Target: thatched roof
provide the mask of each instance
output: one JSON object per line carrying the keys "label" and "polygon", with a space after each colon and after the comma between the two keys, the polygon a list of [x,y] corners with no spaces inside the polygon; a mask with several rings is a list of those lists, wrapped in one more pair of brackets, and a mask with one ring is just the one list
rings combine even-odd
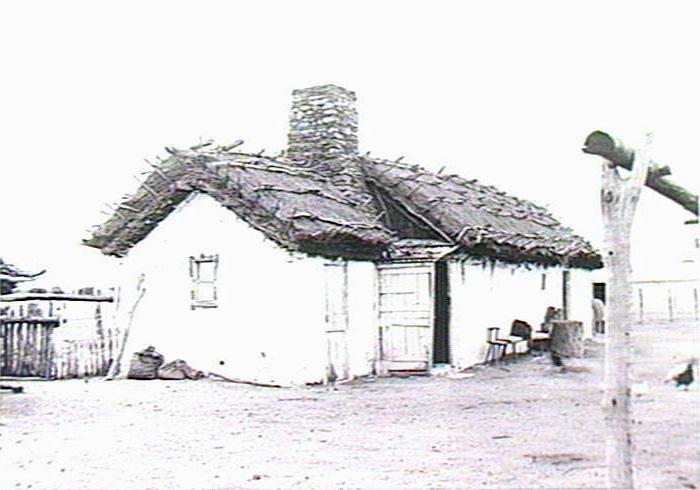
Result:
{"label": "thatched roof", "polygon": [[373,188],[379,191],[379,201],[395,201],[405,210],[434,231],[436,236],[461,246],[469,255],[486,257],[512,263],[528,262],[543,265],[564,265],[583,268],[597,268],[601,266],[601,259],[589,242],[562,225],[544,208],[522,199],[507,195],[494,187],[481,184],[474,180],[466,180],[456,175],[442,175],[430,172],[416,165],[409,165],[381,160],[363,158],[363,165],[367,180]]}
{"label": "thatched roof", "polygon": [[[466,180],[454,175],[439,175],[418,167],[381,160],[356,157],[353,164],[361,164],[368,187],[373,190],[374,202],[359,202],[357,194],[350,196],[340,190],[327,178],[290,160],[226,151],[225,147],[206,147],[193,150],[169,150],[172,154],[150,174],[134,195],[122,203],[112,217],[84,242],[108,255],[123,256],[192,192],[197,191],[208,194],[266,236],[286,249],[333,258],[376,259],[399,239],[417,238],[416,229],[421,226],[428,234],[444,243],[459,244],[463,253],[507,262],[592,268],[600,267],[600,258],[589,243],[560,224],[547,210],[528,201],[509,196],[493,187]],[[413,223],[400,222],[387,206],[387,200],[398,204]]]}
{"label": "thatched roof", "polygon": [[199,191],[209,195],[267,237],[287,249],[314,255],[360,259],[376,258],[392,240],[392,233],[382,225],[375,213],[369,214],[365,206],[336,189],[328,180],[284,160],[229,151],[224,147],[204,147],[185,151],[169,149],[171,156],[155,168],[134,195],[121,204],[111,218],[94,232],[84,244],[101,249],[107,255],[123,256],[192,192]]}

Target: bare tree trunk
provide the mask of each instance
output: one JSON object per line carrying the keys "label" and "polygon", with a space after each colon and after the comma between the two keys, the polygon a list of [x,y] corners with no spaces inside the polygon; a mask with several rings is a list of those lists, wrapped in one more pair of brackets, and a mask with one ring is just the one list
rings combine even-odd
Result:
{"label": "bare tree trunk", "polygon": [[120,372],[121,364],[125,350],[130,330],[136,310],[141,300],[145,294],[146,290],[144,286],[145,275],[141,274],[138,280],[137,287],[137,297],[129,312],[129,317],[128,322],[124,329],[122,340],[117,355],[110,366],[107,374],[103,380],[107,381],[113,380]]}
{"label": "bare tree trunk", "polygon": [[627,180],[621,177],[613,162],[604,162],[601,202],[606,248],[604,260],[609,275],[608,318],[606,333],[605,364],[605,390],[602,402],[607,427],[606,448],[606,457],[608,468],[608,483],[610,488],[634,488],[632,453],[632,443],[630,431],[630,399],[629,376],[630,352],[630,325],[632,321],[632,288],[630,282],[631,267],[630,256],[630,234],[637,202],[647,174],[649,163],[646,151],[637,151],[632,172]]}

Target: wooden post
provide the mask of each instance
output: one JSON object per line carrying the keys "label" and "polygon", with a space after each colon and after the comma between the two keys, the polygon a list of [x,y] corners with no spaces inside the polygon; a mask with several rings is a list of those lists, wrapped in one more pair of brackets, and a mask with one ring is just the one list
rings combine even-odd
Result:
{"label": "wooden post", "polygon": [[53,366],[55,350],[53,344],[53,332],[54,324],[47,324],[42,326],[43,344],[45,364],[44,365],[44,378],[51,379],[53,372]]}
{"label": "wooden post", "polygon": [[137,282],[137,296],[128,314],[128,321],[125,326],[118,350],[105,378],[106,381],[113,380],[120,372],[120,365],[122,361],[127,343],[129,332],[138,306],[146,291],[144,284],[145,278],[145,274],[141,273]]}
{"label": "wooden post", "polygon": [[565,269],[562,273],[562,320],[569,320],[570,300],[570,271]]}
{"label": "wooden post", "polygon": [[649,163],[647,152],[650,141],[648,136],[646,149],[636,152],[630,176],[625,179],[621,177],[613,162],[604,162],[602,183],[601,204],[605,233],[605,246],[604,261],[609,274],[608,319],[606,331],[605,360],[605,388],[602,402],[607,427],[606,454],[609,488],[622,489],[633,488],[632,441],[630,431],[630,398],[629,375],[630,353],[630,325],[632,317],[632,299],[630,249],[630,234],[637,202],[645,182]]}

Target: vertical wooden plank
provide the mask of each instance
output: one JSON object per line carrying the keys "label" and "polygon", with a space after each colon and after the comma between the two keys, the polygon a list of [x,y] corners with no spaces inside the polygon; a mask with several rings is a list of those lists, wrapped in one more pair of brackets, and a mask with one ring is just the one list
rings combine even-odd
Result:
{"label": "vertical wooden plank", "polygon": [[24,331],[26,328],[26,322],[23,321],[18,324],[17,329],[17,348],[16,367],[16,371],[20,377],[23,375],[24,351],[26,346],[25,339]]}
{"label": "vertical wooden plank", "polygon": [[113,353],[112,355],[113,349],[113,331],[110,327],[107,331],[107,335],[105,345],[106,352],[105,361],[105,365],[103,368],[105,372],[100,374],[105,376],[109,369],[110,359],[112,359]]}
{"label": "vertical wooden plank", "polygon": [[97,355],[99,351],[97,348],[97,340],[92,340],[89,345],[90,355],[90,376],[95,376],[97,371],[98,362]]}
{"label": "vertical wooden plank", "polygon": [[8,324],[8,347],[7,362],[8,370],[7,375],[13,375],[14,363],[14,354],[15,356],[14,347],[14,334],[15,322],[11,322],[13,323]]}
{"label": "vertical wooden plank", "polygon": [[12,362],[11,375],[18,375],[18,339],[19,326],[21,325],[20,321],[13,324],[12,331]]}
{"label": "vertical wooden plank", "polygon": [[35,343],[35,339],[34,335],[37,322],[27,323],[26,330],[26,341],[25,364],[28,376],[36,376],[35,371],[36,373],[35,365],[36,367]]}
{"label": "vertical wooden plank", "polygon": [[570,298],[570,271],[565,269],[562,273],[562,315],[564,320],[569,320]]}
{"label": "vertical wooden plank", "polygon": [[43,377],[45,373],[44,363],[45,363],[44,347],[43,334],[43,325],[38,323],[35,326],[35,339],[36,361],[36,376]]}
{"label": "vertical wooden plank", "polygon": [[91,376],[93,367],[93,357],[92,340],[90,339],[84,342],[82,348],[84,352],[85,362],[86,363],[85,374],[87,376]]}
{"label": "vertical wooden plank", "polygon": [[70,344],[65,341],[61,343],[61,353],[63,365],[63,378],[67,379],[71,377],[71,358],[69,354]]}
{"label": "vertical wooden plank", "polygon": [[29,332],[31,325],[32,324],[28,321],[24,322],[21,328],[21,332],[20,343],[21,341],[20,370],[23,376],[29,376],[29,361],[30,357]]}
{"label": "vertical wooden plank", "polygon": [[70,355],[73,361],[72,377],[79,378],[80,368],[80,361],[77,350],[76,342],[72,340],[71,344]]}
{"label": "vertical wooden plank", "polygon": [[80,370],[79,360],[76,352],[76,348],[75,341],[70,341],[68,344],[68,348],[66,354],[68,358],[68,362],[70,367],[69,378],[75,378],[79,377],[79,368]]}
{"label": "vertical wooden plank", "polygon": [[40,340],[39,348],[40,356],[39,355],[40,362],[40,366],[41,376],[45,378],[50,378],[50,356],[48,350],[48,337],[47,330],[50,328],[48,324],[38,325],[38,333]]}
{"label": "vertical wooden plank", "polygon": [[24,361],[26,345],[25,341],[26,337],[25,332],[27,323],[24,321],[19,323],[17,329],[17,371],[19,376],[22,376],[24,373]]}
{"label": "vertical wooden plank", "polygon": [[23,321],[18,324],[17,329],[17,364],[16,371],[18,376],[24,376],[24,357],[25,353],[26,341],[24,331],[26,328],[26,322]]}
{"label": "vertical wooden plank", "polygon": [[62,345],[58,346],[54,343],[55,360],[56,364],[56,377],[59,379],[66,379],[66,366],[64,354],[64,349]]}
{"label": "vertical wooden plank", "polygon": [[53,359],[54,355],[52,337],[53,339],[53,324],[48,322],[42,325],[41,332],[42,339],[43,377],[49,380],[52,376]]}
{"label": "vertical wooden plank", "polygon": [[9,323],[5,322],[0,322],[0,328],[2,328],[2,341],[3,347],[2,358],[0,359],[1,365],[0,375],[7,375],[9,371],[8,368],[8,356],[9,352],[8,339],[8,335]]}
{"label": "vertical wooden plank", "polygon": [[44,373],[42,357],[42,333],[41,335],[42,324],[38,323],[34,325],[33,335],[34,337],[34,345],[35,367],[35,372],[34,376],[42,377]]}
{"label": "vertical wooden plank", "polygon": [[52,362],[53,362],[51,350],[51,334],[47,332],[51,329],[50,324],[44,324],[39,327],[38,333],[40,341],[40,364],[41,376],[48,379],[52,377]]}
{"label": "vertical wooden plank", "polygon": [[77,347],[77,342],[73,341],[71,344],[71,356],[73,360],[73,371],[72,376],[78,378],[76,377],[80,377],[80,370],[81,366],[80,359]]}
{"label": "vertical wooden plank", "polygon": [[6,347],[5,343],[6,341],[5,326],[5,322],[2,320],[0,320],[0,376],[4,375],[5,365],[5,355]]}
{"label": "vertical wooden plank", "polygon": [[6,375],[10,375],[10,358],[11,348],[10,339],[11,333],[10,331],[11,327],[11,323],[5,322],[3,325],[3,356],[2,373],[0,374]]}

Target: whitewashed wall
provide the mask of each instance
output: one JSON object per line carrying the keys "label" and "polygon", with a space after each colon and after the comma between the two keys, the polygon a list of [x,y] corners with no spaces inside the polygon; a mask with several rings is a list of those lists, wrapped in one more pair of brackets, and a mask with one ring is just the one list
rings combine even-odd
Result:
{"label": "whitewashed wall", "polygon": [[[325,303],[322,259],[293,256],[274,244],[207,195],[197,193],[192,195],[131,250],[124,260],[118,322],[123,326],[129,322],[129,312],[138,296],[137,285],[140,274],[144,274],[145,293],[136,310],[127,343],[122,375],[133,353],[152,344],[169,361],[180,357],[195,368],[253,381],[292,384],[322,380],[325,372],[325,350],[324,331]],[[219,254],[217,286],[219,308],[191,310],[189,257],[201,254]],[[361,290],[353,279],[367,273],[359,266],[351,281],[353,290]],[[353,313],[353,323],[362,323],[365,314],[359,309]],[[362,292],[350,296],[353,302],[361,302]],[[357,336],[354,343],[364,343],[363,336]],[[361,359],[355,359],[355,364],[362,364]]]}
{"label": "whitewashed wall", "polygon": [[[452,308],[450,323],[450,340],[453,365],[462,368],[483,362],[486,349],[487,327],[500,327],[500,336],[509,335],[512,320],[519,319],[528,322],[535,330],[540,327],[547,306],[562,307],[562,270],[558,268],[541,269],[537,268],[531,270],[501,266],[495,268],[464,264],[459,262],[449,262],[450,295]],[[570,319],[583,321],[586,331],[590,332],[592,287],[588,273],[584,271],[571,270]],[[546,276],[544,289],[542,287],[542,275]]]}
{"label": "whitewashed wall", "polygon": [[[593,335],[593,312],[592,308],[593,288],[594,277],[597,277],[598,271],[592,272],[584,270],[575,269],[570,271],[570,294],[569,319],[583,322],[584,338],[591,338]],[[559,270],[558,274],[562,274]]]}

